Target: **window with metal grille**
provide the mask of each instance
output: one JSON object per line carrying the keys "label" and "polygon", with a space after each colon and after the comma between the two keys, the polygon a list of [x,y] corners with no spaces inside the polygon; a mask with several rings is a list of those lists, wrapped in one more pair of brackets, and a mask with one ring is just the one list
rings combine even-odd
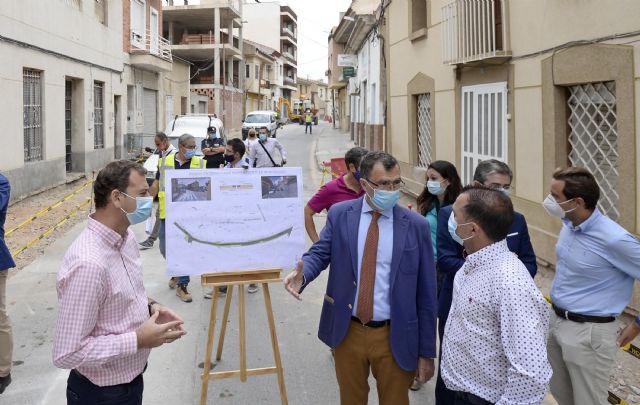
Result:
{"label": "window with metal grille", "polygon": [[431,97],[430,93],[418,95],[416,100],[418,147],[418,165],[421,167],[427,167],[432,161],[433,149],[432,151],[431,103],[430,99]]}
{"label": "window with metal grille", "polygon": [[94,82],[94,149],[100,149],[104,148],[104,83],[100,82]]}
{"label": "window with metal grille", "polygon": [[568,87],[567,96],[567,104],[569,108],[569,116],[568,121],[569,129],[568,140],[569,146],[568,161],[573,166],[581,166],[586,168],[594,175],[601,189],[601,197],[598,205],[601,210],[613,220],[617,220],[619,216],[618,172],[618,163],[619,159],[616,102],[615,81],[582,84]]}
{"label": "window with metal grille", "polygon": [[507,122],[506,118],[507,110],[507,91],[506,82],[462,87],[462,108],[461,115],[462,119],[461,126],[462,164],[461,175],[463,184],[468,184],[472,181],[475,168],[482,160],[496,159],[507,163]]}
{"label": "window with metal grille", "polygon": [[38,161],[43,159],[43,134],[42,115],[43,111],[42,100],[42,72],[29,69],[23,69],[23,115],[24,159],[25,162]]}
{"label": "window with metal grille", "polygon": [[73,86],[71,81],[67,80],[65,83],[65,157],[66,171],[72,171],[72,90]]}

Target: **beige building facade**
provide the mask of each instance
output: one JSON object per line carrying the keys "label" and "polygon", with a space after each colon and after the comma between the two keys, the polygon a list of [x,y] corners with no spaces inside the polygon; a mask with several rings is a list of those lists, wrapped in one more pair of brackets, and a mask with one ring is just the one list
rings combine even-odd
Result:
{"label": "beige building facade", "polygon": [[[385,147],[400,160],[405,179],[412,193],[420,193],[425,181],[425,167],[436,158],[456,163],[464,183],[469,183],[478,161],[494,158],[507,162],[514,172],[512,199],[517,209],[526,216],[534,248],[539,258],[551,264],[555,263],[555,245],[561,222],[547,215],[540,203],[548,193],[552,173],[555,168],[576,165],[588,167],[598,180],[602,194],[600,209],[631,232],[640,234],[640,145],[638,133],[640,111],[636,99],[640,94],[640,34],[635,16],[640,15],[640,3],[629,1],[588,1],[579,3],[494,0],[414,0],[410,1],[391,1],[387,9],[388,25],[385,34],[385,51],[388,56],[388,135]],[[640,299],[637,294],[631,307],[640,310]]]}
{"label": "beige building facade", "polygon": [[318,119],[327,120],[330,113],[330,93],[327,83],[320,80],[311,80],[298,78],[297,89],[298,100],[308,100],[317,110]]}

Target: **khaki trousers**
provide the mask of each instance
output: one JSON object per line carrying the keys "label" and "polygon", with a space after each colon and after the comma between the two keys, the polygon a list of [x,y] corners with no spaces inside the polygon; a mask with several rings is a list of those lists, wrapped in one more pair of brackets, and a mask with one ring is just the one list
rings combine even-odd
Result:
{"label": "khaki trousers", "polygon": [[0,377],[5,377],[11,372],[13,343],[10,321],[6,309],[6,283],[8,274],[8,270],[2,270],[0,273]]}
{"label": "khaki trousers", "polygon": [[549,360],[553,370],[550,386],[550,391],[559,405],[598,405],[607,404],[609,378],[611,369],[614,363],[617,350],[616,340],[618,329],[618,322],[602,323],[579,323],[563,319],[551,311],[547,348]]}
{"label": "khaki trousers", "polygon": [[390,346],[390,325],[378,328],[370,328],[355,322],[351,322],[347,336],[341,344],[335,348],[335,364],[337,380],[339,385],[341,405],[366,405],[368,400],[369,385],[367,379],[371,370],[376,381],[380,405],[409,405],[409,399],[408,392],[415,375],[415,371],[405,371],[398,366],[393,357]]}

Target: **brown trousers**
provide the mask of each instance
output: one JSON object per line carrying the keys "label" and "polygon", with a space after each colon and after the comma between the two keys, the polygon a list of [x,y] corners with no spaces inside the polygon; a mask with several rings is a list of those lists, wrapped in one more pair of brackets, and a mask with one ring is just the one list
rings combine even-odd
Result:
{"label": "brown trousers", "polygon": [[355,322],[351,322],[346,338],[335,350],[335,362],[336,374],[339,386],[341,405],[366,405],[368,400],[369,385],[367,379],[371,370],[376,381],[380,405],[409,405],[409,399],[408,392],[415,375],[415,371],[407,371],[400,368],[393,357],[390,346],[390,327],[370,328]]}

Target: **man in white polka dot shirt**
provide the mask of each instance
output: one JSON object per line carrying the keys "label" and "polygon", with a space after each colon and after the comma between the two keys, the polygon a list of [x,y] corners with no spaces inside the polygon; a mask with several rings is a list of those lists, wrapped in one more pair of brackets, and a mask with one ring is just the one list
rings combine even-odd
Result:
{"label": "man in white polka dot shirt", "polygon": [[549,317],[548,307],[524,265],[509,249],[505,240],[514,216],[512,203],[509,197],[499,191],[482,187],[466,187],[453,205],[454,217],[452,227],[463,242],[467,257],[465,263],[455,276],[452,305],[444,334],[442,349],[442,377],[448,389],[455,391],[455,405],[514,404],[540,404],[544,397],[552,374],[546,351],[546,333]]}

